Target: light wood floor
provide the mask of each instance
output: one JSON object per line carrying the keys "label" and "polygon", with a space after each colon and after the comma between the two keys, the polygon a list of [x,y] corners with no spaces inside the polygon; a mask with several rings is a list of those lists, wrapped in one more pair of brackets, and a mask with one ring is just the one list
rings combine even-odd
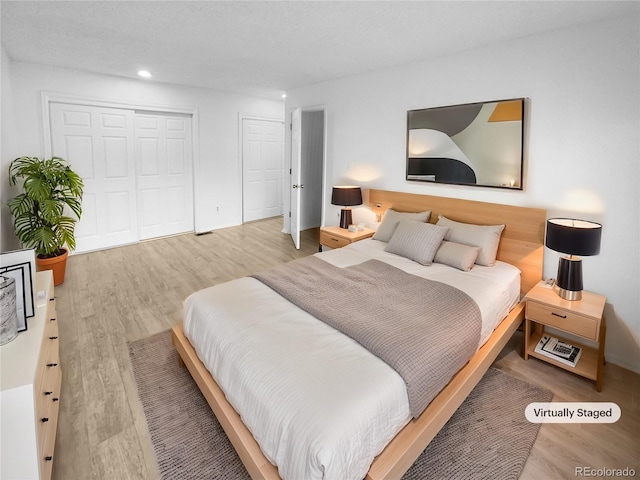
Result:
{"label": "light wood floor", "polygon": [[[158,478],[155,457],[132,375],[127,343],[168,329],[180,320],[182,300],[196,290],[316,252],[318,244],[318,230],[303,232],[303,249],[296,252],[289,237],[281,233],[282,217],[277,217],[199,236],[186,235],[150,241],[136,245],[70,257],[65,283],[56,288],[63,382],[53,478],[57,480],[93,479],[114,480]],[[622,419],[613,425],[543,424],[521,479],[574,478],[575,467],[612,468],[632,467],[640,476],[640,376],[611,364],[605,366],[603,392],[597,393],[592,383],[533,359],[525,362],[520,355],[522,335],[517,332],[494,365],[516,376],[547,387],[554,392],[556,401],[614,401],[622,408]]]}

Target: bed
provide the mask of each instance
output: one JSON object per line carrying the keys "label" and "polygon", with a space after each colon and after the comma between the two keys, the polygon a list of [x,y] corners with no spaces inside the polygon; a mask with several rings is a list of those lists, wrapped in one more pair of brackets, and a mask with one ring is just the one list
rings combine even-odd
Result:
{"label": "bed", "polygon": [[[382,413],[364,409],[363,417],[353,421],[362,424],[368,414],[377,419],[364,427],[379,426],[379,432],[369,432],[376,442],[368,447],[364,470],[361,464],[350,474],[362,478],[399,478],[412,464],[481,378],[523,319],[523,304],[519,302],[519,293],[527,292],[541,277],[545,210],[370,189],[365,193],[371,210],[383,214],[389,207],[398,212],[431,212],[430,223],[438,223],[440,215],[457,222],[477,225],[504,225],[494,267],[474,266],[464,279],[501,271],[507,280],[499,295],[505,298],[499,302],[478,292],[474,298],[483,315],[479,340],[470,359],[433,398],[429,398],[425,410],[413,409],[411,390],[403,390],[403,379],[396,372],[367,351],[339,350],[354,341],[305,312],[295,314],[296,308],[255,278],[241,279],[194,294],[185,302],[185,322],[173,328],[173,340],[181,359],[200,387],[252,478],[279,478],[278,470],[272,463],[279,463],[284,476],[307,476],[307,473],[288,466],[294,447],[281,452],[281,445],[304,443],[288,438],[289,430],[261,430],[265,421],[304,423],[316,437],[323,435],[325,423],[331,423],[323,406],[330,405],[331,415],[337,415],[335,422],[341,426],[356,414],[346,413],[340,418],[342,405],[359,390],[367,391],[367,402],[387,408]],[[435,264],[427,267],[387,252],[379,240],[361,241],[351,247],[321,254],[320,264],[345,269],[370,263],[392,264],[400,276],[407,272],[413,276],[436,275],[438,281],[456,277],[450,268]],[[263,334],[274,338],[276,356],[287,350],[278,370],[270,371],[271,364],[257,365],[243,377],[238,371],[247,356],[253,357],[261,339],[249,338],[261,330],[249,317],[255,317],[255,302],[263,301],[262,312],[284,309],[287,321],[303,322],[299,332],[286,323],[282,330],[264,331]],[[219,324],[200,334],[191,319],[193,311],[205,308],[204,305],[214,304],[216,312],[243,317],[249,323],[207,353],[207,345],[215,343],[227,324]],[[289,351],[288,345],[305,345],[305,334],[314,340],[307,343],[319,344],[318,352],[325,350],[328,345],[338,350],[318,358],[322,368],[346,371],[343,383],[353,383],[350,390],[333,395],[333,377],[312,368],[311,373],[298,374],[296,369],[308,368],[303,354]],[[286,402],[305,402],[317,395],[322,401],[317,406],[309,407],[308,417],[283,417],[291,409]],[[360,378],[383,378],[385,402],[369,401],[379,394],[358,383]],[[242,336],[251,345],[251,356],[234,347],[233,336]],[[238,393],[232,385],[237,375],[241,384],[256,385],[253,394]],[[290,393],[293,389],[286,383],[298,378],[306,397]],[[325,474],[322,458],[311,475],[321,478]],[[342,471],[327,467],[326,477],[342,477]],[[336,455],[322,445],[312,455]],[[473,297],[475,287],[471,284],[463,289]],[[357,464],[362,461],[349,457],[342,463]],[[334,357],[347,359],[346,363],[333,363]],[[195,339],[199,354],[185,334]],[[225,389],[227,396],[213,378],[209,369]],[[307,385],[304,377],[312,376],[314,381]],[[228,361],[219,352],[228,351]],[[242,418],[231,405],[244,413]],[[312,391],[319,384],[326,388]],[[247,425],[256,433],[257,442]],[[337,441],[339,451],[345,446]],[[283,394],[282,406],[277,399]]]}

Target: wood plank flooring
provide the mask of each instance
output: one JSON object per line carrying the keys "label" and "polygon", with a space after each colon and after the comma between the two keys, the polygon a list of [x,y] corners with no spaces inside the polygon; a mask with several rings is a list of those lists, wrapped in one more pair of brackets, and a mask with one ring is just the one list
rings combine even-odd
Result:
{"label": "wood plank flooring", "polygon": [[[301,251],[295,250],[289,236],[281,233],[282,217],[276,217],[198,236],[185,235],[149,241],[135,245],[69,257],[65,283],[56,289],[63,382],[53,476],[55,480],[82,479],[113,480],[158,478],[155,456],[131,371],[127,343],[168,329],[181,319],[181,301],[194,291],[317,252],[318,230],[303,232]],[[530,382],[546,386],[554,392],[556,401],[614,401],[622,408],[622,419],[613,425],[543,425],[521,477],[525,480],[575,477],[575,467],[610,468],[633,467],[640,476],[640,376],[611,364],[605,366],[603,392],[596,392],[593,383],[533,359],[525,362],[520,355],[522,337],[518,332],[503,351],[495,366]]]}

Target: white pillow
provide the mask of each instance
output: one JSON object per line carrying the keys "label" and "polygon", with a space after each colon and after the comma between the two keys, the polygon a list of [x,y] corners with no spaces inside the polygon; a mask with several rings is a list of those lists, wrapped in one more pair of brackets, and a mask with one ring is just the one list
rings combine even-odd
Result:
{"label": "white pillow", "polygon": [[501,225],[487,226],[462,223],[450,220],[440,214],[437,225],[449,227],[449,229],[444,239],[466,245],[480,247],[481,250],[475,263],[487,266],[492,266],[495,264],[497,252],[501,234],[505,226]]}
{"label": "white pillow", "polygon": [[468,271],[472,269],[481,249],[480,247],[470,246],[444,240],[441,244],[436,253],[433,262],[448,265],[463,271]]}
{"label": "white pillow", "polygon": [[411,220],[424,223],[428,221],[431,213],[431,211],[427,211],[416,213],[397,212],[391,209],[387,209],[382,220],[382,221],[372,239],[389,242],[397,227],[399,222],[402,220]]}
{"label": "white pillow", "polygon": [[364,206],[357,207],[352,207],[352,218],[353,224],[358,224],[363,223],[367,228],[377,229],[380,223],[377,220],[377,214],[372,210],[368,207]]}
{"label": "white pillow", "polygon": [[423,265],[431,265],[435,255],[448,229],[448,228],[426,223],[408,220],[402,220],[399,223],[385,250],[385,251],[406,257]]}

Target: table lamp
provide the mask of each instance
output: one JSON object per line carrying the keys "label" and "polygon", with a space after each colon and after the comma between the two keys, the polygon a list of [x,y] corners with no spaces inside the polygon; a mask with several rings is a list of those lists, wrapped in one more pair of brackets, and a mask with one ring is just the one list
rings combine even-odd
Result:
{"label": "table lamp", "polygon": [[[361,188],[356,186],[335,186],[332,190],[331,204],[346,207],[361,205],[362,203],[362,197]],[[352,213],[350,208],[342,208],[340,219],[340,227],[346,229],[352,224]]]}
{"label": "table lamp", "polygon": [[590,256],[599,254],[602,226],[598,223],[582,220],[563,218],[551,218],[547,222],[545,245],[552,250],[568,255],[559,259],[557,278],[553,288],[556,293],[563,299],[572,301],[581,299],[583,287],[582,264],[581,259],[575,255]]}

